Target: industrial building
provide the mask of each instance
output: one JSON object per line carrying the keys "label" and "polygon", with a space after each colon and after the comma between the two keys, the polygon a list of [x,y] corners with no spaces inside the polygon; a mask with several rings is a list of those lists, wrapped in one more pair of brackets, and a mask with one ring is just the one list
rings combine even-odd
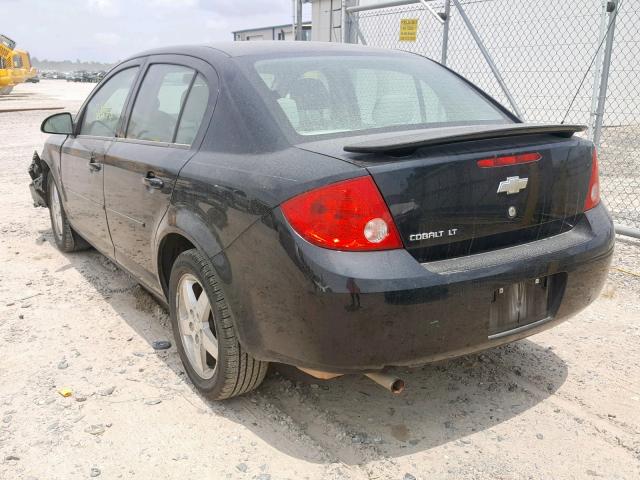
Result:
{"label": "industrial building", "polygon": [[[273,40],[294,40],[293,28],[293,24],[283,24],[285,25],[280,25],[241,30],[232,32],[235,41],[250,41]],[[306,22],[302,24],[302,40],[308,41],[312,39],[312,22]]]}

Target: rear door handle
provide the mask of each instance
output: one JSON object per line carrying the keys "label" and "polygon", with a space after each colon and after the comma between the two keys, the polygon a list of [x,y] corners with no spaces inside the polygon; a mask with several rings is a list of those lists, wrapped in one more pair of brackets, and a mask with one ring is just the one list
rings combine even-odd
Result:
{"label": "rear door handle", "polygon": [[142,180],[145,185],[151,188],[158,189],[162,188],[164,186],[164,182],[159,178],[155,177],[153,173],[149,172]]}
{"label": "rear door handle", "polygon": [[89,169],[96,172],[101,170],[102,169],[102,165],[101,164],[96,162],[96,156],[95,152],[92,151],[90,154],[89,164]]}

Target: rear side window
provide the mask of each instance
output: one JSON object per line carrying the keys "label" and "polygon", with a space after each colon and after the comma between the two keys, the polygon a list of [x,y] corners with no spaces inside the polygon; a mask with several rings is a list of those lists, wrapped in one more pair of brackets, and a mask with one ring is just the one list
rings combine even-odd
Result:
{"label": "rear side window", "polygon": [[117,73],[107,80],[105,84],[101,86],[99,90],[90,100],[85,110],[80,131],[80,135],[91,135],[107,137],[114,137],[125,103],[138,71],[138,67],[132,67]]}
{"label": "rear side window", "polygon": [[129,122],[126,138],[172,143],[173,141],[182,108],[186,101],[190,86],[196,73],[191,69],[183,66],[164,64],[154,64],[148,69],[135,101]]}
{"label": "rear side window", "polygon": [[188,94],[181,117],[175,140],[175,143],[189,145],[193,142],[202,122],[209,100],[209,89],[202,75],[198,74]]}

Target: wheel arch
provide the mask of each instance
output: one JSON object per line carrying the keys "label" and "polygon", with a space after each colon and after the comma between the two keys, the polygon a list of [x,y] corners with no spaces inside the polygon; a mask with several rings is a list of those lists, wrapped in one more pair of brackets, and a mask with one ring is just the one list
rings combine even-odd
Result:
{"label": "wheel arch", "polygon": [[[34,182],[34,186],[42,194],[46,204],[48,208],[48,179],[50,175],[56,184],[59,192],[62,198],[63,203],[66,203],[66,192],[61,177],[60,168],[62,147],[68,136],[56,135],[51,135],[45,142],[41,155],[35,150],[32,157],[32,162],[29,168],[29,174]],[[39,184],[35,185],[37,177],[41,177]]]}
{"label": "wheel arch", "polygon": [[158,228],[156,236],[156,256],[159,281],[166,298],[168,299],[168,289],[172,266],[178,256],[183,252],[189,249],[194,248],[202,252],[215,266],[214,257],[223,251],[217,236],[198,214],[185,207],[170,205]]}

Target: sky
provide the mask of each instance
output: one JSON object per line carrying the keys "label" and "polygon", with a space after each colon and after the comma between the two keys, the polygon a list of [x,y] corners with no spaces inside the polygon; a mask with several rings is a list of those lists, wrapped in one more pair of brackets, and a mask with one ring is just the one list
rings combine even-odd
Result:
{"label": "sky", "polygon": [[[23,48],[39,59],[97,61],[111,63],[147,49],[166,45],[215,42],[232,40],[232,31],[248,28],[291,23],[291,0],[0,0],[3,19],[13,19],[1,22],[0,32],[15,40],[18,48]],[[309,5],[305,5],[303,20],[310,20],[311,10]]]}

